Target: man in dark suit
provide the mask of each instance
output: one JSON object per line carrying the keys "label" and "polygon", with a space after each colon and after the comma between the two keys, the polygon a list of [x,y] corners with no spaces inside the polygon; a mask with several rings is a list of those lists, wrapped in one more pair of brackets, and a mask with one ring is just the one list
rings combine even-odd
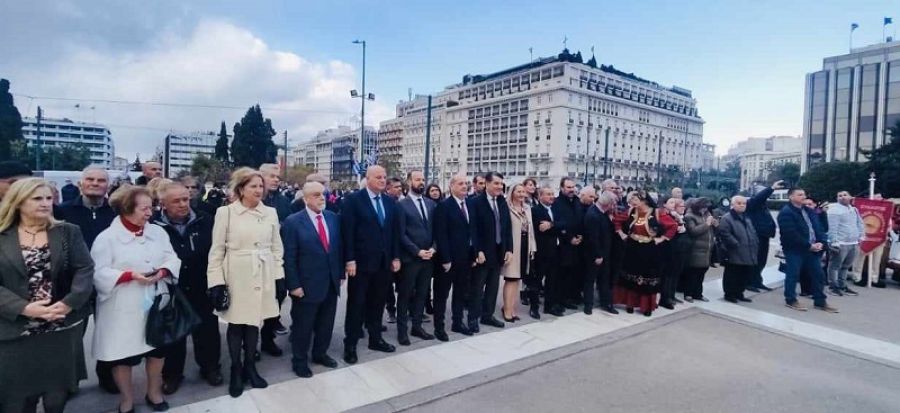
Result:
{"label": "man in dark suit", "polygon": [[593,288],[596,283],[599,294],[599,300],[600,308],[612,314],[618,314],[612,304],[612,295],[610,287],[610,255],[612,239],[614,235],[613,226],[608,214],[615,208],[617,198],[612,194],[608,192],[600,195],[597,201],[587,209],[584,219],[584,239],[583,252],[587,266],[587,271],[583,285],[583,297],[584,305],[583,310],[585,314],[592,314],[594,293]]}
{"label": "man in dark suit", "polygon": [[512,258],[512,245],[511,222],[509,208],[503,195],[503,176],[497,172],[489,172],[484,175],[485,181],[485,192],[472,199],[470,211],[475,232],[475,249],[477,253],[477,265],[475,269],[473,281],[473,298],[480,303],[480,312],[477,306],[468,314],[470,330],[476,333],[480,330],[477,323],[503,328],[505,324],[494,317],[499,286],[500,268]]}
{"label": "man in dark suit", "polygon": [[[422,329],[425,304],[433,270],[433,260],[435,252],[433,234],[433,227],[435,202],[424,196],[425,186],[425,178],[422,171],[414,170],[407,175],[409,190],[407,197],[399,201],[398,216],[400,223],[400,238],[402,270],[398,279],[397,314],[398,341],[402,346],[410,345],[409,334],[424,340],[431,340],[435,337]],[[408,332],[408,322],[412,317],[412,331]]]}
{"label": "man in dark suit", "polygon": [[550,292],[552,303],[559,312],[563,311],[562,307],[573,309],[577,309],[577,305],[571,298],[571,289],[580,267],[580,256],[579,247],[582,241],[583,212],[579,204],[579,200],[575,193],[575,182],[569,178],[562,178],[560,182],[559,193],[552,206],[560,231],[559,261],[560,271],[558,272],[559,278]]}
{"label": "man in dark suit", "polygon": [[345,275],[343,267],[342,244],[339,216],[325,209],[325,187],[317,182],[307,182],[303,188],[305,209],[289,216],[285,221],[282,233],[285,250],[284,261],[286,284],[292,302],[291,315],[292,319],[291,338],[293,356],[292,363],[294,372],[301,377],[308,378],[313,375],[307,362],[312,339],[312,362],[331,368],[337,367],[337,362],[327,354],[335,319],[338,298]]}
{"label": "man in dark suit", "polygon": [[559,236],[560,228],[556,222],[552,207],[554,196],[553,190],[548,187],[542,187],[539,191],[538,203],[532,207],[532,217],[537,247],[534,263],[535,269],[533,276],[529,278],[528,289],[530,308],[530,316],[535,319],[540,319],[539,309],[540,305],[539,294],[543,284],[545,294],[544,305],[544,312],[558,316],[563,316],[562,310],[556,309],[550,297],[550,292],[557,281],[556,277],[558,262]]}
{"label": "man in dark suit", "polygon": [[392,274],[402,269],[399,254],[399,221],[396,203],[384,193],[386,185],[386,170],[379,166],[371,166],[366,173],[366,187],[346,197],[342,205],[341,221],[344,246],[345,269],[349,279],[347,308],[345,321],[344,360],[351,365],[358,361],[356,345],[362,334],[362,327],[364,323],[368,332],[370,349],[383,352],[393,352],[396,348],[382,339],[382,318]]}
{"label": "man in dark suit", "polygon": [[473,335],[470,329],[464,322],[464,309],[468,308],[470,312],[477,311],[481,304],[472,298],[472,275],[475,265],[475,233],[470,222],[473,218],[470,212],[471,201],[466,198],[467,184],[465,175],[456,175],[450,179],[450,195],[436,207],[434,214],[434,234],[441,270],[434,280],[434,334],[438,340],[448,341],[445,325],[446,303],[452,286],[452,323],[451,330],[465,335]]}

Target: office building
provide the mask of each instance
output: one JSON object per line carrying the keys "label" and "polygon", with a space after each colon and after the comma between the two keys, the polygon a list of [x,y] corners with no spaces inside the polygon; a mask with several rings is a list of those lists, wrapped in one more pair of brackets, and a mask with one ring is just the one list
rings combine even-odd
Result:
{"label": "office building", "polygon": [[218,135],[214,132],[177,133],[173,132],[165,136],[162,151],[162,156],[163,172],[166,177],[173,178],[179,175],[179,173],[189,173],[192,164],[195,158],[200,155],[209,157],[213,157],[215,153],[215,147]]}
{"label": "office building", "polygon": [[[115,156],[115,146],[109,129],[102,124],[73,121],[69,119],[58,119],[42,118],[40,128],[41,146],[45,148],[51,146],[65,149],[84,145],[90,152],[91,163],[106,168],[112,168]],[[37,144],[37,122],[35,118],[26,117],[22,119],[24,124],[22,131],[27,145],[31,147]],[[49,170],[53,168],[52,159],[45,161],[42,167]]]}

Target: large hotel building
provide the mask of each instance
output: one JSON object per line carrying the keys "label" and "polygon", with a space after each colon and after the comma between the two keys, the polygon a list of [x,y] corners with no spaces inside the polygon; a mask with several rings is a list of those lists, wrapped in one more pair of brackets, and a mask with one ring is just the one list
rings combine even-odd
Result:
{"label": "large hotel building", "polygon": [[882,146],[888,138],[886,131],[900,120],[900,42],[889,42],[853,49],[847,54],[824,58],[821,70],[806,75],[804,104],[803,145],[801,165],[803,171],[820,162],[839,161],[865,161],[865,155],[861,152]]}
{"label": "large hotel building", "polygon": [[[498,171],[515,181],[534,176],[543,184],[555,184],[561,177],[572,177],[578,182],[594,183],[605,178],[614,178],[626,185],[634,186],[655,181],[659,173],[673,167],[686,171],[711,167],[714,147],[702,142],[703,122],[690,91],[677,87],[666,87],[605,65],[598,65],[593,57],[584,63],[580,54],[564,50],[559,55],[541,59],[494,73],[482,75],[466,75],[461,83],[450,86],[432,98],[432,143],[437,150],[433,153],[438,172],[437,180],[445,184],[452,175]],[[424,109],[428,108],[421,96],[411,101],[398,104],[398,117],[403,117],[402,172],[422,167],[424,156]]]}

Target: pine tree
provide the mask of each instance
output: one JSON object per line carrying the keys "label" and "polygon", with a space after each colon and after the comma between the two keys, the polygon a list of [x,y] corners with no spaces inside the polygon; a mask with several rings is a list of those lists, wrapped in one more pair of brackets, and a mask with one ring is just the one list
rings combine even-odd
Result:
{"label": "pine tree", "polygon": [[276,134],[269,119],[263,117],[260,107],[257,105],[250,108],[240,122],[235,124],[233,129],[234,135],[231,148],[231,156],[235,167],[247,166],[253,168],[258,168],[261,164],[275,162],[277,150],[276,146],[272,139]]}
{"label": "pine tree", "polygon": [[24,137],[22,131],[23,124],[20,113],[14,104],[12,95],[9,91],[10,87],[10,82],[6,79],[0,79],[0,160],[7,160],[11,158],[11,148],[13,143],[19,141],[24,141]]}
{"label": "pine tree", "polygon": [[228,163],[230,161],[227,130],[225,122],[223,121],[220,128],[219,137],[216,143],[215,150],[214,158],[224,163]]}

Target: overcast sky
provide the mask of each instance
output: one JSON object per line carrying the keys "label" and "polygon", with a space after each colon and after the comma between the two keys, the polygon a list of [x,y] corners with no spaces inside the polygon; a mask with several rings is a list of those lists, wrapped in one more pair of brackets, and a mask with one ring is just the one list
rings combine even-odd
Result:
{"label": "overcast sky", "polygon": [[[489,73],[527,62],[531,46],[536,57],[558,54],[567,36],[569,48],[587,55],[593,45],[599,61],[665,85],[676,85],[692,90],[706,124],[704,138],[717,146],[720,153],[747,136],[799,135],[802,129],[803,76],[821,68],[822,58],[847,52],[850,22],[861,24],[854,37],[856,47],[880,41],[883,16],[900,17],[900,1],[638,1],[557,1],[536,3],[521,1],[348,1],[326,2],[274,1],[134,1],[0,0],[0,77],[9,79],[22,115],[33,116],[39,104],[47,115],[109,124],[117,145],[117,155],[132,159],[137,151],[149,156],[168,131],[217,131],[222,120],[231,128],[249,106],[259,103],[278,131],[288,130],[292,140],[307,140],[321,129],[347,123],[359,112],[359,101],[350,98],[348,90],[360,87],[361,49],[350,42],[357,37],[368,41],[367,89],[378,97],[367,109],[367,125],[392,117],[395,105],[412,88],[414,93],[436,92],[471,73]],[[103,102],[98,100],[176,103],[236,107],[237,109],[159,106]]]}

